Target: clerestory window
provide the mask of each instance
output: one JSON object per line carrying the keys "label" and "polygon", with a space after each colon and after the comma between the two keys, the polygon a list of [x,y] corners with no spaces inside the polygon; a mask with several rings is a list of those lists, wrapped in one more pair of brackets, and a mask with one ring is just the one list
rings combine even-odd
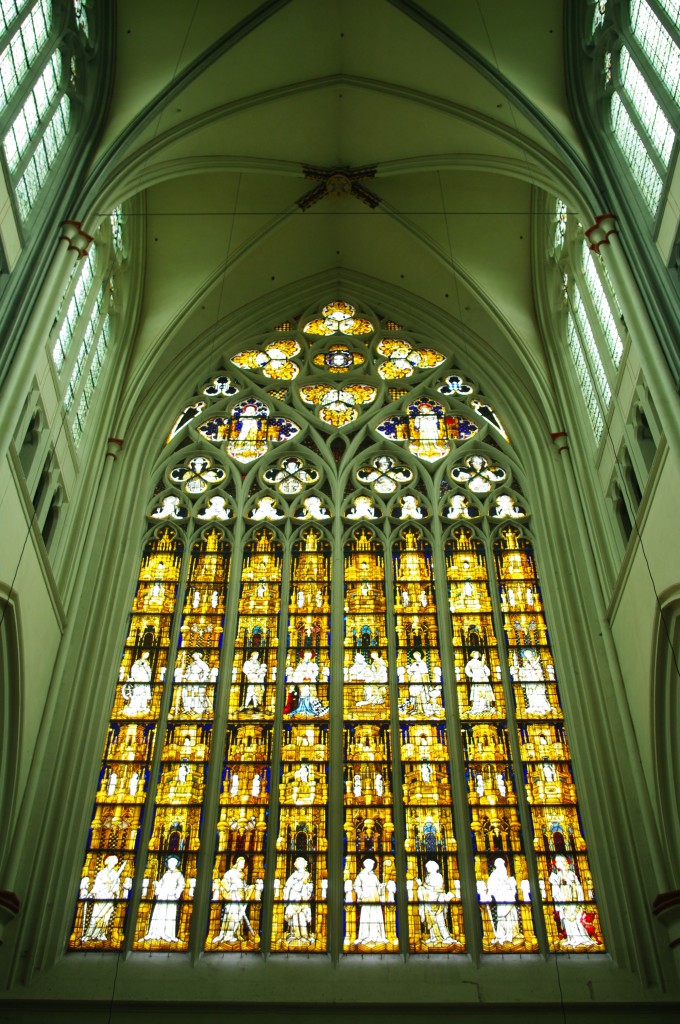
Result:
{"label": "clerestory window", "polygon": [[[610,93],[610,120],[612,132],[630,174],[652,217],[656,217],[667,180],[671,172],[678,127],[677,103],[680,78],[680,15],[677,3],[666,0],[629,0],[627,6],[628,24],[618,36],[613,51],[611,34],[606,37],[605,69],[604,84]],[[597,4],[594,11],[593,32],[596,42],[607,23],[608,7]]]}

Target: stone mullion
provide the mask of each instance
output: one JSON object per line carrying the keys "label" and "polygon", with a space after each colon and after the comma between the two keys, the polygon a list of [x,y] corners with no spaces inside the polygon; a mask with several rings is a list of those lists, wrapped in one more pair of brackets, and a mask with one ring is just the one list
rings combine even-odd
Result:
{"label": "stone mullion", "polygon": [[231,660],[227,655],[227,651],[233,654],[238,617],[237,612],[240,591],[238,586],[243,558],[243,538],[245,527],[241,517],[235,521],[233,535],[228,537],[231,547],[229,572],[225,607],[223,640],[217,684],[215,690],[213,704],[214,709],[212,750],[203,800],[203,819],[196,876],[197,880],[189,948],[194,963],[201,953],[208,924],[214,852],[208,849],[209,839],[215,835],[220,810],[219,797],[231,682]]}
{"label": "stone mullion", "polygon": [[395,842],[395,858],[398,882],[396,896],[398,919],[402,923],[398,937],[400,953],[405,957],[409,955],[409,926],[408,897],[406,885],[407,861],[405,846],[406,826],[403,791],[400,721],[399,716],[399,690],[397,672],[398,649],[395,610],[396,590],[394,578],[393,547],[397,540],[397,532],[386,530],[384,544],[385,587],[386,605],[385,620],[388,654],[392,761],[390,782],[392,790],[392,814]]}
{"label": "stone mullion", "polygon": [[[290,521],[286,519],[287,535],[282,554],[282,573],[279,597],[279,623],[273,740],[270,767],[270,809],[265,846],[266,871],[261,934],[261,949],[265,954],[271,951],[271,943],[275,876],[277,864],[277,841],[280,825],[281,753],[282,740],[283,714],[286,692],[285,680],[288,651],[288,635],[293,545],[290,529]],[[278,813],[273,814],[274,807]]]}
{"label": "stone mullion", "polygon": [[154,747],[149,767],[149,786],[144,806],[142,826],[138,838],[138,851],[133,880],[133,885],[121,951],[124,955],[131,950],[134,939],[137,917],[141,900],[142,882],[149,855],[149,845],[155,819],[157,793],[159,781],[159,771],[173,692],[174,668],[178,650],[178,644],[186,594],[186,588],[191,558],[193,540],[192,531],[188,530],[185,536],[181,569],[178,577],[174,612],[169,637],[166,671],[154,738]]}
{"label": "stone mullion", "polygon": [[461,888],[461,900],[465,925],[465,951],[478,962],[481,950],[481,930],[476,889],[474,859],[470,843],[470,811],[468,802],[465,766],[461,738],[461,722],[458,703],[451,617],[448,611],[449,605],[448,584],[442,523],[438,518],[432,525],[432,552],[437,619],[441,658],[445,716],[448,740],[451,777],[452,808],[457,847],[456,851]]}
{"label": "stone mullion", "polygon": [[327,863],[328,867],[328,951],[334,964],[338,961],[343,949],[343,922],[344,900],[342,838],[344,834],[344,767],[343,763],[344,673],[344,545],[343,540],[344,528],[340,512],[342,503],[339,499],[335,504],[336,514],[333,526],[333,537],[331,571],[331,646],[330,660],[331,666],[329,689],[330,718],[329,731],[329,782]]}

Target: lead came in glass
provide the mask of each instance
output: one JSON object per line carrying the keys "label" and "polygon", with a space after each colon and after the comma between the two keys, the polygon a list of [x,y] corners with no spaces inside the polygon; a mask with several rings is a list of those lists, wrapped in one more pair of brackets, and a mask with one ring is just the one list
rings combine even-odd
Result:
{"label": "lead came in glass", "polygon": [[[429,954],[593,953],[604,950],[536,567],[526,532],[532,512],[502,447],[510,441],[493,409],[462,376],[450,372],[430,385],[448,404],[384,387],[374,366],[375,418],[369,428],[380,446],[331,445],[346,491],[332,495],[329,465],[286,447],[299,427],[273,415],[258,397],[231,404],[244,385],[219,373],[178,405],[154,492],[145,505],[156,532],[145,544],[102,764],[69,948],[79,950],[189,951],[191,918],[205,953],[329,953],[334,926],[344,955]],[[324,318],[308,322],[309,339],[289,321],[301,367],[314,354],[351,350],[321,338],[345,333],[373,359],[361,336],[374,326],[340,301],[324,308]],[[53,359],[62,368],[93,279],[94,247],[66,297]],[[416,474],[438,474],[439,512],[448,536],[444,550],[445,579],[433,578],[438,560],[427,531],[434,511]],[[101,364],[93,327],[67,376],[86,405]],[[233,624],[225,622],[229,552],[224,530],[245,532]],[[467,799],[454,810],[447,717],[460,722],[463,778]],[[343,580],[331,579],[331,533],[347,522]],[[465,934],[461,900],[466,891],[478,904],[480,926]],[[438,630],[448,603],[454,658],[442,657]],[[588,366],[573,315],[569,335],[580,380]],[[490,591],[488,533],[494,536],[498,602]],[[329,795],[343,793],[337,832],[330,833]],[[182,575],[179,527],[192,531],[190,557]],[[283,456],[253,468],[233,465],[258,459],[279,442]],[[342,877],[329,875],[329,852],[343,843]],[[394,529],[386,586],[385,553],[376,528]],[[411,349],[378,352],[422,370]],[[221,672],[223,693],[217,691],[223,638],[235,638]],[[342,722],[342,750],[330,757],[330,734]],[[332,600],[345,606],[332,643]],[[139,904],[138,918],[123,938],[128,907]],[[460,877],[459,842],[472,844]],[[140,834],[149,837],[143,861],[137,859]],[[502,626],[509,652],[499,653],[498,628]],[[380,332],[407,333],[389,320]],[[590,382],[591,400],[602,422],[595,386]],[[225,722],[215,749],[214,721]],[[342,681],[330,677],[342,661]],[[203,807],[210,791],[218,806]],[[319,424],[310,408],[306,425]],[[163,746],[153,752],[159,727]]]}
{"label": "lead came in glass", "polygon": [[459,528],[453,535],[446,548],[449,605],[451,616],[459,713],[461,719],[468,802],[470,813],[476,884],[481,916],[483,951],[490,953],[515,952],[535,952],[539,949],[532,922],[530,884],[517,806],[518,796],[515,776],[512,770],[500,663],[492,616],[492,607],[483,547],[468,528]]}
{"label": "lead came in glass", "polygon": [[123,928],[135,872],[137,848],[162,693],[166,677],[171,623],[174,611],[182,550],[174,531],[166,527],[146,545],[142,560],[102,763],[93,819],[89,834],[74,927],[69,944],[72,949],[120,949],[123,941]]}
{"label": "lead came in glass", "polygon": [[260,948],[261,912],[265,873],[264,855],[268,824],[272,743],[282,568],[281,549],[269,530],[261,529],[245,547],[228,713],[228,722],[222,771],[208,934],[205,943],[206,951],[252,951]]}
{"label": "lead came in glass", "polygon": [[344,892],[345,923],[343,948],[346,953],[381,953],[398,952],[396,905],[397,882],[394,849],[393,794],[390,735],[390,707],[386,642],[386,603],[382,549],[369,530],[364,528],[355,532],[345,551],[344,720],[344,829],[345,833]]}
{"label": "lead came in glass", "polygon": [[496,564],[520,738],[523,780],[531,810],[534,848],[537,856],[540,893],[551,952],[601,952],[604,948],[594,896],[593,885],[579,813],[556,677],[532,547],[515,528],[506,527],[495,547]]}
{"label": "lead came in glass", "polygon": [[215,687],[220,663],[225,594],[228,572],[228,551],[220,531],[212,527],[193,548],[186,588],[178,649],[174,666],[170,706],[162,751],[155,803],[155,813],[136,926],[134,948],[166,950],[188,949],[189,929],[195,887],[203,796],[212,742]]}
{"label": "lead came in glass", "polygon": [[463,952],[464,933],[449,773],[449,755],[434,590],[431,550],[415,528],[406,528],[394,549],[395,613],[397,644],[397,674],[399,683],[400,752],[406,823],[406,883],[409,906],[409,947],[412,952]]}
{"label": "lead came in glass", "polygon": [[327,876],[328,734],[328,685],[330,674],[330,547],[317,530],[311,528],[304,531],[301,540],[294,545],[291,572],[285,694],[283,712],[279,798],[279,821],[276,846],[272,951],[324,952],[327,947]]}

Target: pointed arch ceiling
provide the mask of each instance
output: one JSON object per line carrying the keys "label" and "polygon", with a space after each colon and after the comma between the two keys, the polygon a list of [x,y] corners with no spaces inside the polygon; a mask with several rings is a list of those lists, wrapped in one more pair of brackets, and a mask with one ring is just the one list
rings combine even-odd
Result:
{"label": "pointed arch ceiling", "polygon": [[[152,373],[154,363],[175,354],[216,324],[265,296],[296,294],[311,277],[379,281],[387,294],[405,294],[459,325],[520,374],[528,370],[539,389],[550,382],[534,299],[533,266],[544,243],[547,197],[559,191],[586,217],[596,194],[588,179],[565,93],[561,3],[503,2],[453,4],[439,0],[328,0],[322,6],[315,0],[240,0],[229,4],[175,0],[164,5],[162,23],[154,6],[123,0],[118,3],[116,80],[108,122],[82,201],[93,221],[118,201],[134,199],[132,229],[141,235],[145,262],[143,302],[133,347],[132,373]],[[371,169],[362,184],[377,200],[373,209],[342,180],[304,210],[297,204],[320,182],[305,177],[304,166]]]}

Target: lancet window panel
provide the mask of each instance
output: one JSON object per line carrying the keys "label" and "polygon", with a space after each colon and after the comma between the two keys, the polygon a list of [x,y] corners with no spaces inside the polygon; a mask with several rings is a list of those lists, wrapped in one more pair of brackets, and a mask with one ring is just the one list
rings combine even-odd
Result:
{"label": "lancet window panel", "polygon": [[[26,75],[49,36],[52,24],[52,7],[51,0],[38,0],[30,10],[0,54],[0,111],[4,110]],[[4,12],[0,19],[0,27],[5,21]]]}
{"label": "lancet window panel", "polygon": [[431,547],[414,527],[407,527],[393,546],[397,671],[399,698],[398,708],[403,801],[406,809],[406,882],[409,922],[409,949],[413,952],[462,952],[466,946],[461,901],[461,885],[456,854],[450,773],[450,755],[445,717],[445,704],[435,598],[435,584]]}
{"label": "lancet window panel", "polygon": [[254,533],[244,547],[228,710],[228,721],[222,766],[209,924],[205,945],[207,951],[256,951],[261,947],[262,897],[265,881],[265,857],[271,795],[271,763],[273,744],[273,724],[276,701],[276,678],[283,557],[282,546],[270,529],[262,528]]}
{"label": "lancet window panel", "polygon": [[73,949],[121,949],[125,920],[133,884],[159,714],[170,655],[171,627],[176,607],[177,591],[183,548],[174,530],[163,528],[146,545],[142,559],[103,758],[92,823],[89,832],[74,926],[69,945]]}
{"label": "lancet window panel", "polygon": [[214,527],[206,530],[200,541],[193,546],[185,590],[177,651],[170,690],[170,700],[155,797],[155,812],[136,926],[134,947],[145,949],[188,949],[190,920],[197,875],[197,861],[203,800],[212,744],[215,690],[221,658],[225,595],[229,568],[229,552],[221,531]]}
{"label": "lancet window panel", "polygon": [[504,629],[518,721],[523,780],[530,806],[540,894],[549,946],[552,951],[599,951],[604,948],[584,836],[579,814],[568,745],[557,687],[556,674],[532,546],[515,527],[504,527],[494,546],[496,569],[501,598]]}
{"label": "lancet window panel", "polygon": [[328,836],[329,746],[329,726],[331,552],[329,544],[317,529],[307,527],[293,546],[290,579],[288,630],[278,803],[279,819],[276,846],[272,940],[272,951],[326,952],[327,948]]}
{"label": "lancet window panel", "polygon": [[398,953],[399,947],[396,901],[397,883],[390,722],[390,691],[388,676],[385,570],[383,548],[369,529],[362,527],[355,531],[345,547],[344,601],[345,609],[344,647],[344,760],[345,778],[344,807],[344,930],[343,949],[345,953]]}
{"label": "lancet window panel", "polygon": [[513,770],[501,665],[494,628],[493,609],[484,544],[467,527],[455,529],[446,546],[446,560],[459,714],[461,719],[467,795],[471,824],[477,893],[480,907],[484,952],[537,952],[538,944],[534,929],[530,900],[531,886],[518,807],[520,788]]}
{"label": "lancet window panel", "polygon": [[[652,66],[673,99],[677,101],[680,94],[680,47],[647,2],[643,0],[632,0],[630,7],[631,24],[635,37]],[[677,4],[660,0],[660,5],[669,15],[676,27],[680,27]]]}

